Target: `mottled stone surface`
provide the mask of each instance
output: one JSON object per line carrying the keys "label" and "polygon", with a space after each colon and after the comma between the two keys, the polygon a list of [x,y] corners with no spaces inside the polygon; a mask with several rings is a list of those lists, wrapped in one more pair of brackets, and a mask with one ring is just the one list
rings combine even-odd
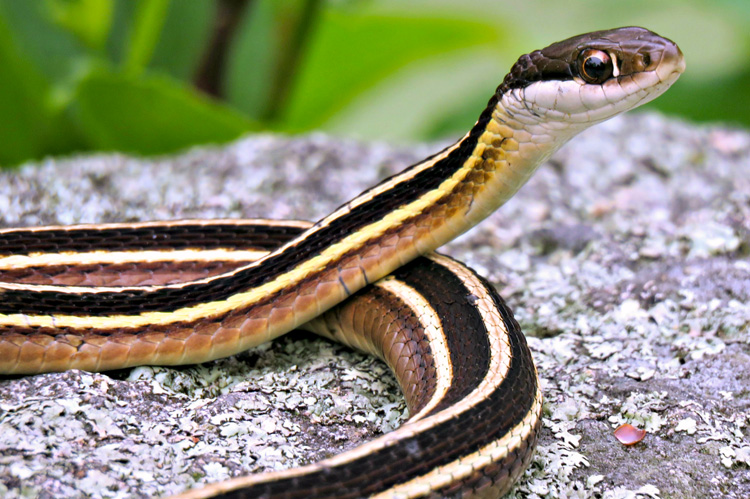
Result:
{"label": "mottled stone surface", "polygon": [[[750,133],[730,129],[696,127],[649,114],[619,118],[588,131],[563,149],[497,214],[443,250],[473,266],[498,286],[527,333],[542,379],[545,398],[545,427],[533,466],[514,491],[515,497],[750,497]],[[0,495],[4,497],[147,497],[172,494],[200,482],[312,462],[398,425],[406,413],[395,384],[380,363],[332,344],[298,335],[223,361],[181,369],[143,368],[106,375],[77,372],[0,380]],[[259,217],[317,219],[385,176],[437,149],[433,146],[401,147],[351,142],[316,135],[298,138],[253,136],[223,148],[195,150],[180,156],[149,160],[110,155],[51,160],[0,175],[0,226],[180,218]],[[643,443],[623,448],[612,433],[624,421],[649,431]]]}

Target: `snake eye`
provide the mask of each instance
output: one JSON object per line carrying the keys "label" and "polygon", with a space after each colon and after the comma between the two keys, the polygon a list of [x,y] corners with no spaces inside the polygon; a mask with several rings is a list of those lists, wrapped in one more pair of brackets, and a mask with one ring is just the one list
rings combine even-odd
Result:
{"label": "snake eye", "polygon": [[601,84],[613,74],[613,66],[611,58],[606,52],[596,49],[588,49],[581,52],[578,58],[578,70],[580,75],[587,83],[596,84]]}

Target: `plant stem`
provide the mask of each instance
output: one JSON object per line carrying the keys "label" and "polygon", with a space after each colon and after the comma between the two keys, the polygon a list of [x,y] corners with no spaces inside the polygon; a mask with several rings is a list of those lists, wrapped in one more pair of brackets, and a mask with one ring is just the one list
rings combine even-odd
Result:
{"label": "plant stem", "polygon": [[217,0],[217,8],[213,31],[206,49],[193,79],[195,87],[204,92],[217,98],[222,98],[224,94],[224,80],[226,64],[231,44],[244,12],[252,0]]}
{"label": "plant stem", "polygon": [[[279,54],[274,70],[268,100],[268,104],[262,116],[263,121],[277,121],[286,106],[299,66],[299,62],[318,17],[323,0],[304,0],[301,12],[290,19],[281,19],[279,32],[281,38]],[[285,43],[284,34],[291,32],[288,42]]]}

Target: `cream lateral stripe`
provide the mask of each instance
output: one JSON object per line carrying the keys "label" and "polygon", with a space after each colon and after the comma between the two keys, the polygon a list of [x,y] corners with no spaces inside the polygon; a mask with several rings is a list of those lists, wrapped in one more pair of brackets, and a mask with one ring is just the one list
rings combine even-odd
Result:
{"label": "cream lateral stripe", "polygon": [[378,281],[375,285],[399,297],[416,314],[419,310],[419,323],[424,327],[424,332],[427,337],[435,364],[436,374],[436,381],[435,392],[433,396],[420,412],[410,416],[409,420],[414,421],[418,420],[431,411],[444,397],[451,385],[453,377],[453,371],[447,344],[441,321],[438,315],[427,300],[417,291],[402,282],[389,278]]}
{"label": "cream lateral stripe", "polygon": [[[342,465],[355,459],[359,459],[396,443],[404,438],[424,432],[439,424],[443,424],[475,406],[487,398],[504,380],[510,365],[512,352],[508,340],[508,331],[500,316],[488,313],[496,307],[489,296],[481,292],[475,305],[480,312],[490,334],[490,364],[487,375],[469,395],[449,409],[415,421],[410,420],[392,433],[386,434],[353,449],[311,465],[275,472],[239,477],[214,484],[176,496],[172,499],[199,499],[211,497],[258,483],[303,475],[327,467]],[[449,258],[438,254],[432,254],[427,256],[437,263],[450,269],[470,288],[482,289],[484,286],[472,272]],[[388,497],[388,493],[384,493],[383,498]],[[533,418],[539,417],[534,413]],[[537,398],[541,397],[538,391]],[[524,421],[531,416],[527,415]],[[514,443],[517,438],[513,436]]]}
{"label": "cream lateral stripe", "polygon": [[[445,180],[438,188],[428,192],[420,198],[408,205],[392,212],[382,219],[358,231],[323,251],[317,256],[308,260],[272,283],[283,282],[285,286],[298,280],[297,275],[304,269],[303,275],[316,268],[320,268],[347,252],[360,247],[366,241],[383,234],[388,227],[398,225],[413,215],[430,206],[446,192],[450,191],[465,175],[470,170],[465,165],[450,178]],[[181,288],[187,285],[207,283],[216,278],[208,278],[189,282],[159,286],[127,287],[112,288],[100,287],[93,290],[89,287],[0,283],[0,294],[2,289],[25,290],[37,292],[46,291],[61,293],[77,294],[94,292],[143,290],[150,291],[166,288]],[[230,276],[254,266],[262,265],[262,261],[257,261],[223,275]],[[273,252],[280,252],[299,243],[295,239]],[[334,216],[328,216],[320,225],[316,225],[310,230],[327,225]],[[242,296],[253,293],[254,289]],[[304,238],[306,233],[299,237]],[[223,302],[214,302],[218,304]]]}
{"label": "cream lateral stripe", "polygon": [[[15,255],[10,257],[0,258],[0,270],[15,270],[23,268],[59,265],[73,266],[103,264],[116,264],[166,262],[247,262],[257,260],[267,255],[270,251],[264,250],[244,250],[217,249],[213,250],[185,250],[143,251],[139,250],[114,252],[107,251],[77,252],[64,252],[56,254],[46,253],[37,253],[26,255]],[[112,292],[121,288],[111,287]]]}
{"label": "cream lateral stripe", "polygon": [[[496,308],[491,298],[481,292],[475,306],[482,316],[490,334],[489,338],[490,348],[490,364],[487,375],[471,393],[448,410],[440,412],[416,421],[409,420],[394,433],[385,435],[345,453],[334,456],[321,462],[331,465],[343,463],[351,460],[352,456],[362,456],[391,444],[402,431],[413,434],[420,433],[438,424],[443,423],[472,408],[482,401],[502,383],[506,376],[511,363],[512,352],[508,340],[508,329],[500,316],[488,312]],[[472,272],[448,257],[437,254],[427,256],[437,263],[448,268],[458,276],[467,286],[482,289],[483,285]]]}
{"label": "cream lateral stripe", "polygon": [[[406,174],[401,175],[372,189],[364,196],[358,198],[356,203],[347,204],[321,221],[319,227],[325,227],[333,220],[355,207],[368,201],[392,188],[395,184],[412,178],[421,172],[432,167],[436,162],[443,159],[460,145],[461,141],[467,137],[468,132],[462,139],[445,149],[430,160],[417,165]],[[215,219],[211,220],[191,219],[170,221],[168,226],[186,226],[197,225],[201,226],[224,225],[231,225],[242,226],[263,224],[281,227],[291,227],[309,230],[311,226],[310,222],[298,220],[246,219],[239,220],[231,219]],[[49,226],[37,228],[23,228],[23,232],[64,231],[130,229],[157,227],[164,228],[164,222],[141,222],[133,223],[83,224],[68,226]],[[0,270],[19,265],[26,268],[38,264],[34,263],[28,264],[20,260],[23,256],[15,255],[11,257],[0,258]],[[11,227],[10,229],[0,229],[0,235],[20,230]],[[98,262],[88,262],[77,260],[70,263],[109,263],[106,259]],[[54,260],[53,264],[68,264],[66,260]],[[266,255],[250,257],[254,261]],[[112,252],[111,254],[122,254],[126,257],[125,252]],[[225,261],[240,261],[240,258],[234,258]],[[44,260],[39,260],[41,266],[48,263]],[[42,253],[27,256],[36,258]],[[203,261],[207,259],[195,259],[195,261]],[[154,261],[163,261],[157,257]],[[140,261],[148,261],[146,257]]]}
{"label": "cream lateral stripe", "polygon": [[453,462],[440,466],[425,474],[393,487],[382,493],[370,496],[370,499],[413,499],[426,496],[440,489],[467,478],[477,471],[506,457],[529,437],[530,432],[536,427],[540,418],[542,406],[542,399],[541,392],[538,388],[532,406],[523,419],[509,431],[496,440],[486,445],[474,453],[463,456]]}
{"label": "cream lateral stripe", "polygon": [[[472,168],[465,165],[468,161],[435,189],[428,192],[405,207],[395,210],[382,219],[360,230],[325,250],[318,256],[308,260],[285,275],[280,276],[279,280],[291,279],[285,282],[297,282],[294,276],[302,268],[308,269],[322,266],[349,251],[358,248],[367,240],[381,235],[393,224],[397,224],[433,205],[435,201],[461,181]],[[416,166],[405,175],[399,175],[392,180],[373,189],[355,203],[344,206],[311,227],[309,222],[301,221],[292,221],[288,226],[299,227],[308,230],[296,238],[277,249],[272,254],[282,252],[304,240],[309,232],[327,226],[340,216],[348,212],[354,207],[372,198],[402,181],[410,179],[422,171],[431,168],[435,162],[443,158],[460,145],[460,141],[432,159]],[[0,283],[0,294],[3,289],[24,290],[39,292],[46,291],[74,294],[101,292],[131,291],[135,290],[150,291],[166,288],[181,288],[189,285],[207,283],[217,278],[213,277],[183,283],[155,286],[105,288],[97,287],[95,291],[88,287]],[[230,276],[255,266],[260,266],[263,262],[259,260],[222,275]],[[104,224],[98,227],[117,228],[127,228],[129,224]],[[158,222],[146,222],[140,225],[132,224],[133,226],[146,227],[158,225]],[[80,225],[72,227],[82,229],[96,229],[97,225]],[[199,220],[181,221],[181,225],[200,224]],[[345,248],[338,251],[334,248]],[[58,229],[65,230],[65,226]]]}
{"label": "cream lateral stripe", "polygon": [[258,218],[256,219],[188,219],[169,221],[154,221],[123,223],[82,224],[72,225],[13,228],[0,229],[0,235],[21,231],[26,233],[56,231],[71,232],[86,230],[94,231],[120,229],[135,229],[156,227],[163,228],[167,225],[171,227],[188,226],[202,226],[207,227],[221,225],[233,225],[239,227],[247,226],[264,225],[280,227],[289,227],[305,229],[310,227],[310,222],[301,220],[287,220]]}
{"label": "cream lateral stripe", "polygon": [[[533,406],[523,419],[502,437],[472,454],[464,456],[453,462],[439,467],[426,474],[394,487],[383,493],[373,496],[372,499],[408,499],[421,497],[461,479],[466,478],[475,471],[506,456],[523,442],[540,418],[542,401],[540,388],[538,384]],[[504,381],[511,362],[511,348],[508,341],[508,329],[501,317],[488,313],[495,309],[494,303],[489,303],[492,299],[484,293],[479,293],[480,299],[475,305],[488,329],[490,344],[490,368],[487,376],[471,394],[452,407],[450,411],[444,411],[429,417],[417,423],[418,427],[423,423],[432,426],[444,422],[474,406],[483,400]],[[427,257],[448,268],[462,280],[469,288],[474,287],[480,288],[484,286],[473,273],[453,260],[440,254],[432,254]],[[413,426],[408,421],[401,429]],[[492,334],[493,331],[502,331],[502,335]]]}
{"label": "cream lateral stripe", "polygon": [[[141,327],[147,325],[164,325],[179,322],[192,322],[201,318],[214,317],[256,302],[296,283],[331,262],[338,260],[346,253],[359,248],[368,241],[380,236],[389,228],[402,225],[404,221],[432,206],[446,193],[452,190],[471,170],[468,160],[454,175],[442,182],[439,187],[428,192],[405,207],[392,211],[380,220],[369,225],[345,238],[341,242],[328,247],[317,256],[309,259],[285,274],[272,281],[243,293],[236,294],[223,301],[205,303],[168,312],[150,312],[129,316],[117,315],[102,317],[81,317],[66,315],[49,316],[18,314],[0,314],[0,325],[24,325],[28,327],[57,327],[114,329],[126,324],[130,327]],[[0,283],[0,296],[4,289],[20,290],[37,292],[42,291],[76,294],[104,292],[113,288],[95,288],[75,286],[59,286]],[[172,285],[116,288],[116,291],[172,289],[213,281],[216,277]],[[222,275],[230,276],[242,271],[262,264],[266,259],[262,259]],[[292,242],[282,247],[279,251],[297,243]]]}

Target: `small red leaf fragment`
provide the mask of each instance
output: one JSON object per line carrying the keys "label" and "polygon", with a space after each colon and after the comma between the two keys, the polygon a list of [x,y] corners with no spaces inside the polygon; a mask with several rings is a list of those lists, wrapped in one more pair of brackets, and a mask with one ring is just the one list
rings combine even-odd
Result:
{"label": "small red leaf fragment", "polygon": [[614,431],[614,435],[620,443],[626,446],[630,446],[638,443],[642,441],[646,434],[646,430],[639,429],[627,423],[620,426]]}

